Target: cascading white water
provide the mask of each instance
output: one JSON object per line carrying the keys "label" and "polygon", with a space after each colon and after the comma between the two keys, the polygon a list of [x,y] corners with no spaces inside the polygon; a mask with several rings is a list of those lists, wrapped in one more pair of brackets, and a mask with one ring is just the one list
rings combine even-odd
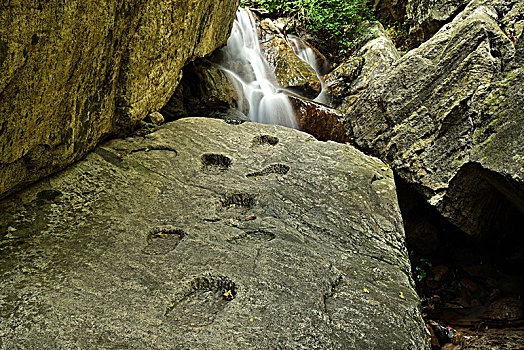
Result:
{"label": "cascading white water", "polygon": [[223,70],[229,75],[240,97],[239,106],[248,116],[250,120],[267,124],[278,124],[297,129],[297,124],[294,111],[288,98],[284,93],[278,92],[281,88],[278,84],[274,74],[266,60],[261,49],[254,17],[248,9],[239,9],[236,14],[236,18],[231,35],[224,50],[224,56],[234,58],[234,62],[224,62]]}
{"label": "cascading white water", "polygon": [[313,101],[325,104],[329,102],[329,96],[324,82],[321,76],[322,74],[322,70],[317,59],[317,56],[311,47],[305,43],[301,38],[290,35],[288,37],[294,52],[300,59],[311,66],[316,72],[317,76],[321,83],[321,91],[319,95]]}

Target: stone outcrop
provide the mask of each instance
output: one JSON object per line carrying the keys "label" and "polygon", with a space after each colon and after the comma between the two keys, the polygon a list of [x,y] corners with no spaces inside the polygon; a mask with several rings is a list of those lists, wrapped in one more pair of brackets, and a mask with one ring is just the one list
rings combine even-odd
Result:
{"label": "stone outcrop", "polygon": [[391,65],[399,59],[400,55],[386,32],[381,24],[377,22],[373,22],[368,25],[369,31],[361,40],[367,42],[347,61],[328,74],[324,76],[325,81],[328,88],[331,99],[330,103],[333,107],[344,110],[351,106],[367,87],[372,80],[389,69]]}
{"label": "stone outcrop", "polygon": [[393,22],[397,22],[403,20],[406,13],[406,7],[408,0],[369,0],[368,3],[371,9],[376,13],[378,17],[386,21]]}
{"label": "stone outcrop", "polygon": [[418,45],[427,40],[439,30],[443,25],[452,21],[466,6],[471,0],[445,0],[441,1],[425,0],[370,0],[371,7],[381,19],[390,23],[390,24],[401,23],[409,30],[409,39],[412,45]]}
{"label": "stone outcrop", "polygon": [[272,23],[270,19],[265,19],[260,22],[260,30],[261,40],[265,56],[269,64],[273,69],[278,83],[284,88],[311,99],[315,98],[320,92],[322,88],[321,83],[316,73],[313,68],[303,61],[294,53],[293,49],[288,41]]}
{"label": "stone outcrop", "polygon": [[326,141],[345,142],[349,141],[345,131],[343,120],[343,115],[340,111],[328,107],[314,101],[305,99],[298,96],[290,95],[288,96],[294,109],[295,110],[297,122],[299,129],[312,135],[320,141]]}
{"label": "stone outcrop", "polygon": [[[522,125],[522,52],[519,48],[521,39],[516,43],[506,31],[508,24],[517,29],[519,24],[510,20],[523,18],[524,11],[518,1],[473,1],[454,21],[446,25],[431,39],[402,57],[388,72],[372,81],[364,93],[350,108],[346,116],[346,128],[359,146],[379,156],[391,164],[402,179],[409,183],[454,224],[467,233],[478,234],[498,232],[497,218],[513,215],[519,216],[524,211],[523,200],[524,165],[522,143],[524,137]],[[507,202],[516,210],[510,214],[503,212]]]}
{"label": "stone outcrop", "polygon": [[3,348],[71,348],[112,347],[142,349],[188,348],[195,349],[428,349],[428,345],[411,276],[392,173],[382,162],[343,144],[319,142],[305,133],[282,127],[249,123],[233,126],[211,118],[186,118],[164,125],[148,136],[109,141],[69,169],[0,203],[0,333]]}
{"label": "stone outcrop", "polygon": [[58,170],[83,156],[108,134],[126,131],[149,113],[161,109],[176,88],[182,67],[194,58],[207,55],[226,42],[239,0],[210,0],[185,2],[144,0],[125,4],[115,1],[101,3],[93,2],[70,1],[64,4],[49,2],[37,4],[27,0],[0,4],[0,66],[2,73],[0,77],[0,196],[4,196],[26,184]]}

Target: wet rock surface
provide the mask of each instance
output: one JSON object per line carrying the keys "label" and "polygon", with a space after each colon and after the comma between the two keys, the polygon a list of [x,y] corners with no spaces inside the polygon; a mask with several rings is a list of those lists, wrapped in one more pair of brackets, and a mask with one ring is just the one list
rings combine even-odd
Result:
{"label": "wet rock surface", "polygon": [[503,29],[506,16],[519,7],[512,1],[513,7],[503,2],[473,1],[453,22],[446,25],[430,40],[401,58],[387,73],[374,80],[348,111],[346,118],[346,128],[359,146],[381,157],[393,166],[400,177],[412,185],[447,218],[465,232],[477,235],[516,229],[508,226],[501,230],[496,223],[509,212],[517,218],[522,215],[523,177],[522,147],[523,131],[521,127],[522,109],[522,75],[522,65],[515,44]]}
{"label": "wet rock surface", "polygon": [[392,175],[381,162],[342,144],[318,142],[309,135],[287,128],[250,123],[234,126],[210,118],[187,118],[166,124],[150,135],[108,142],[74,166],[0,203],[0,279],[0,345],[1,349],[118,347],[139,349],[278,348],[339,349],[427,349],[427,343],[412,281]]}
{"label": "wet rock surface", "polygon": [[345,142],[349,141],[345,131],[343,120],[343,114],[339,111],[316,102],[292,95],[289,96],[289,97],[295,111],[299,129],[312,135],[320,141],[326,141]]}
{"label": "wet rock surface", "polygon": [[321,92],[321,83],[314,69],[303,61],[295,54],[291,45],[288,40],[273,24],[270,19],[265,19],[260,22],[261,41],[264,48],[264,53],[269,64],[273,69],[278,83],[284,88],[311,99],[315,98]]}
{"label": "wet rock surface", "polygon": [[124,3],[118,1],[96,2],[69,1],[65,3],[23,1],[3,2],[0,6],[0,151],[0,197],[20,188],[28,183],[53,173],[80,159],[102,139],[112,133],[125,132],[131,129],[150,113],[159,110],[167,101],[177,85],[182,67],[197,57],[207,56],[226,42],[239,0],[185,2],[167,1],[143,1]]}

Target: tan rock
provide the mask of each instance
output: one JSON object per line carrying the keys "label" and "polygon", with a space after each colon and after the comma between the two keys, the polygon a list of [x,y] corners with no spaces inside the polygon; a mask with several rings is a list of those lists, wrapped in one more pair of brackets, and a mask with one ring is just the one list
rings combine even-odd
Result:
{"label": "tan rock", "polygon": [[278,83],[283,87],[308,98],[315,98],[321,91],[322,85],[313,68],[303,61],[294,53],[292,48],[285,38],[272,23],[269,19],[265,19],[260,23],[262,44],[264,47],[264,52],[269,65],[273,68]]}
{"label": "tan rock", "polygon": [[41,3],[37,8],[32,1],[22,0],[0,6],[0,140],[0,196],[4,196],[81,158],[103,138],[109,134],[124,132],[144,118],[150,112],[159,110],[167,101],[177,85],[182,67],[196,57],[205,56],[226,42],[239,0],[172,1],[108,2],[83,2],[74,0],[58,5],[52,2]]}

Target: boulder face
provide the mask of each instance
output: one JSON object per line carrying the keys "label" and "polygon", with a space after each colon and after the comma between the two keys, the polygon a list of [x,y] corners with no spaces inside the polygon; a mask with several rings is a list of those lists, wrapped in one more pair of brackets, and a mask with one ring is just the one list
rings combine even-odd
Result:
{"label": "boulder face", "polygon": [[81,158],[106,135],[127,130],[137,123],[149,113],[161,109],[176,88],[183,65],[197,57],[207,55],[226,42],[239,0],[212,0],[183,2],[143,0],[125,4],[115,1],[101,3],[72,1],[59,5],[50,1],[36,6],[32,1],[23,0],[0,6],[0,150],[0,197],[44,176],[56,171]]}
{"label": "boulder face", "polygon": [[260,22],[260,35],[264,53],[267,61],[274,71],[278,83],[284,88],[311,99],[315,98],[321,91],[322,85],[314,69],[309,65],[303,61],[295,54],[291,45],[288,41],[273,24],[270,19],[265,19]]}
{"label": "boulder face", "polygon": [[81,348],[114,346],[138,349],[274,349],[278,348],[339,349],[429,349],[418,307],[418,296],[414,291],[392,173],[382,162],[343,144],[319,142],[305,133],[282,127],[249,123],[236,126],[211,118],[187,118],[166,124],[150,135],[107,143],[70,168],[0,203],[0,277],[2,281],[0,317],[1,344],[7,348]]}
{"label": "boulder face", "polygon": [[[505,206],[498,205],[505,200],[523,211],[524,151],[521,144],[524,137],[522,125],[522,52],[504,30],[509,15],[520,19],[524,13],[523,8],[513,1],[513,7],[507,2],[473,1],[454,21],[444,26],[433,38],[401,58],[387,73],[376,78],[348,111],[346,118],[346,129],[359,145],[390,163],[401,177],[410,184],[453,223],[467,233],[482,234],[494,229],[493,217]],[[520,8],[521,16],[513,13]],[[486,194],[481,201],[479,193]]]}
{"label": "boulder face", "polygon": [[344,110],[354,103],[359,96],[368,86],[372,80],[389,69],[393,63],[399,59],[400,55],[387,33],[379,22],[373,22],[368,25],[368,32],[361,40],[366,42],[350,59],[325,76],[326,84],[330,92],[332,106],[339,109]]}
{"label": "boulder face", "polygon": [[412,22],[410,30],[410,36],[413,41],[421,43],[428,39],[440,29],[442,25],[450,21],[464,9],[471,0],[445,0],[441,1],[423,0],[409,0],[406,8],[407,16]]}
{"label": "boulder face", "polygon": [[299,129],[312,135],[317,139],[321,141],[326,141],[345,142],[349,141],[345,131],[343,120],[343,115],[340,111],[328,107],[319,103],[296,96],[290,95],[289,98],[292,105],[295,111],[297,122]]}
{"label": "boulder face", "polygon": [[368,3],[371,9],[376,13],[378,17],[391,22],[396,22],[402,20],[405,15],[406,9],[406,5],[409,0],[369,0]]}

